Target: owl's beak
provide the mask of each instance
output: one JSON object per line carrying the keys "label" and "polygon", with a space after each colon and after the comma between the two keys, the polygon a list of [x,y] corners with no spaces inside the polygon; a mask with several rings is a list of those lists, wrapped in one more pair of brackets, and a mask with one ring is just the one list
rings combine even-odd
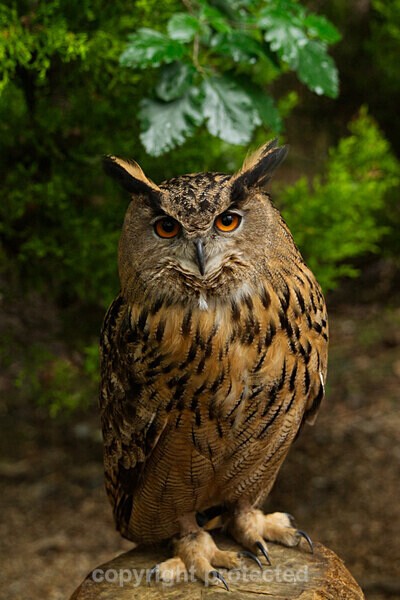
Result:
{"label": "owl's beak", "polygon": [[199,269],[201,275],[204,276],[205,272],[205,264],[204,247],[203,242],[200,238],[195,241],[196,253],[196,258]]}

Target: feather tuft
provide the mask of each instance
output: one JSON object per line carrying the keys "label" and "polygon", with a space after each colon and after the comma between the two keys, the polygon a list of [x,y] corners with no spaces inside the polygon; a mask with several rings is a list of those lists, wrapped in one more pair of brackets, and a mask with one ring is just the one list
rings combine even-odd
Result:
{"label": "feather tuft", "polygon": [[232,201],[237,202],[243,200],[248,190],[252,188],[264,189],[271,178],[274,172],[287,155],[288,147],[286,146],[278,147],[278,139],[274,139],[261,147],[246,158],[240,170],[232,177],[231,194]]}
{"label": "feather tuft", "polygon": [[115,179],[126,190],[133,195],[145,195],[150,199],[152,204],[159,205],[159,200],[161,193],[160,188],[151,180],[147,178],[140,166],[133,160],[126,160],[113,156],[106,156],[103,160],[103,166],[105,173]]}

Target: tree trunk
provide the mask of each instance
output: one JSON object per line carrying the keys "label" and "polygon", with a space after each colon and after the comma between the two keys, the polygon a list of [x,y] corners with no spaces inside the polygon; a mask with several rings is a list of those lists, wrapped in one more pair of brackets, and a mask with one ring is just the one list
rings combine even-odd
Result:
{"label": "tree trunk", "polygon": [[[169,584],[157,580],[155,575],[149,583],[150,570],[157,563],[171,556],[171,551],[167,547],[159,548],[146,548],[140,547],[121,555],[93,570],[74,593],[70,600],[151,600],[159,598],[170,600],[192,599],[197,600],[214,600],[225,592],[227,600],[254,600],[258,598],[265,600],[364,600],[364,594],[339,557],[321,544],[316,543],[313,554],[303,548],[288,548],[270,543],[268,548],[273,566],[263,565],[262,571],[253,561],[244,558],[242,569],[229,571],[219,568],[229,587],[229,593],[222,587],[214,585],[205,585],[200,581],[192,580]],[[241,550],[236,544],[221,535],[216,535],[216,542],[221,549]]]}

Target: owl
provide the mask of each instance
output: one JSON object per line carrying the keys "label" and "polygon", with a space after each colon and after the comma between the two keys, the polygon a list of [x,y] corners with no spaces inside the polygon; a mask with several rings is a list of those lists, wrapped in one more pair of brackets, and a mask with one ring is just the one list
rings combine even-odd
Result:
{"label": "owl", "polygon": [[240,545],[248,558],[268,560],[267,540],[294,547],[309,536],[294,527],[291,517],[285,513],[264,514],[259,508],[271,490],[279,470],[304,421],[313,422],[323,397],[327,368],[328,329],[326,307],[320,287],[299,253],[289,230],[266,190],[271,175],[288,153],[273,140],[246,159],[240,170],[232,175],[214,172],[184,175],[156,184],[148,178],[137,163],[110,156],[105,159],[105,171],[118,180],[131,196],[120,239],[118,261],[121,290],[106,314],[101,337],[101,386],[100,397],[106,489],[113,508],[116,527],[125,538],[144,545],[174,539],[172,557],[156,566],[160,579],[174,577],[188,570],[204,581],[212,579],[219,585],[227,585],[217,567],[236,568],[244,557],[218,548],[209,530],[216,519]]}

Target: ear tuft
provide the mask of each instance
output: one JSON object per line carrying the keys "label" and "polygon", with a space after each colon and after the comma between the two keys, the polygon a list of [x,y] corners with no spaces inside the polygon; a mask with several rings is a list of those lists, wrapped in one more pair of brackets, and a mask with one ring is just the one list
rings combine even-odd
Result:
{"label": "ear tuft", "polygon": [[246,158],[240,171],[232,176],[231,196],[232,200],[237,202],[241,200],[249,189],[253,188],[264,189],[271,178],[273,173],[287,155],[288,151],[288,146],[279,147],[277,138],[266,144]]}
{"label": "ear tuft", "polygon": [[153,197],[160,195],[161,191],[159,187],[146,176],[140,166],[134,161],[129,161],[113,156],[107,156],[103,158],[103,167],[106,174],[117,180],[120,185],[130,193],[136,195],[142,194]]}

